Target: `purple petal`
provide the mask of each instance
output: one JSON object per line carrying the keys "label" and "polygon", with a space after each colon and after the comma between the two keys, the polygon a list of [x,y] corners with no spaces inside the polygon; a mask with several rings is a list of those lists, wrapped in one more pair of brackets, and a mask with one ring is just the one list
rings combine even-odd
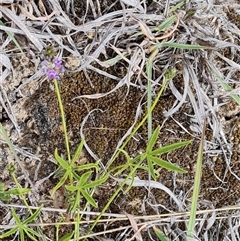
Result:
{"label": "purple petal", "polygon": [[49,79],[56,79],[57,78],[57,74],[55,70],[51,69],[47,71],[47,75]]}
{"label": "purple petal", "polygon": [[55,57],[54,56],[53,62],[55,66],[56,67],[60,69],[62,66],[62,60]]}

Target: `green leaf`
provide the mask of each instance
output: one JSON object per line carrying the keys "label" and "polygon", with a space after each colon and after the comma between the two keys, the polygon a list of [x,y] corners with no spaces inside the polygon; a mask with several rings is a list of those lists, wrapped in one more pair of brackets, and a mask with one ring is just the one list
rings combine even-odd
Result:
{"label": "green leaf", "polygon": [[8,194],[7,191],[4,191],[4,184],[2,183],[0,183],[0,200],[6,201],[10,201],[11,199],[9,192]]}
{"label": "green leaf", "polygon": [[131,159],[128,153],[124,150],[120,148],[119,147],[119,151],[123,153],[125,156],[127,160],[127,162],[131,162]]}
{"label": "green leaf", "polygon": [[124,57],[121,57],[124,56],[125,57],[129,55],[129,53],[125,52],[124,53],[123,51],[122,56],[119,55],[118,55],[115,57],[107,60],[101,63],[102,66],[103,64],[103,66],[108,68],[109,67],[114,65]]}
{"label": "green leaf", "polygon": [[179,7],[180,8],[186,4],[186,0],[184,0],[180,2],[169,9],[168,14],[169,14],[176,11]]}
{"label": "green leaf", "polygon": [[148,169],[148,170],[150,173],[153,179],[156,181],[156,175],[154,169],[153,164],[151,160],[151,159],[148,158],[148,155],[147,157]]}
{"label": "green leaf", "polygon": [[169,240],[161,230],[155,227],[153,227],[153,229],[155,233],[159,239],[161,241],[169,241]]}
{"label": "green leaf", "polygon": [[[42,236],[33,230],[33,229],[26,227],[24,231],[25,231],[26,235],[32,240],[34,241],[38,241],[40,239],[37,239],[33,236],[36,235],[34,236],[39,237]],[[25,238],[24,240],[26,240]]]}
{"label": "green leaf", "polygon": [[99,186],[103,183],[108,179],[108,175],[106,175],[101,178],[96,180],[84,185],[84,188],[91,188]]}
{"label": "green leaf", "polygon": [[23,223],[26,224],[30,222],[33,222],[40,213],[42,208],[42,206],[40,206],[32,215],[25,220],[24,221]]}
{"label": "green leaf", "polygon": [[187,236],[191,238],[193,238],[195,223],[196,216],[197,204],[200,188],[201,175],[202,171],[202,167],[203,151],[204,142],[205,138],[206,122],[206,118],[205,116],[203,129],[202,133],[201,140],[198,151],[197,162],[195,175],[193,193],[191,205],[191,208],[188,226],[187,231]]}
{"label": "green leaf", "polygon": [[200,49],[209,49],[210,47],[203,46],[197,45],[185,44],[181,44],[173,42],[161,42],[160,45],[162,47],[169,47],[181,49],[193,50]]}
{"label": "green leaf", "polygon": [[60,241],[69,241],[72,237],[74,233],[74,231],[72,231],[72,232],[65,235],[58,240]]}
{"label": "green leaf", "polygon": [[53,196],[57,190],[58,189],[64,184],[68,177],[68,173],[65,173],[64,175],[57,184],[54,188],[52,192],[51,196]]}
{"label": "green leaf", "polygon": [[84,197],[93,207],[97,208],[97,205],[95,201],[87,192],[88,191],[82,190],[81,191],[81,192]]}
{"label": "green leaf", "polygon": [[82,187],[78,187],[70,185],[66,185],[65,188],[69,191],[74,192],[80,190],[81,190]]}
{"label": "green leaf", "polygon": [[0,239],[2,239],[10,236],[17,232],[18,228],[18,226],[17,226],[13,228],[1,235],[0,234]]}
{"label": "green leaf", "polygon": [[169,170],[178,172],[183,173],[187,173],[187,171],[175,165],[170,163],[170,162],[165,161],[159,158],[154,156],[148,155],[147,158],[148,162],[153,162],[159,166]]}
{"label": "green leaf", "polygon": [[78,186],[83,186],[86,182],[87,184],[87,182],[89,179],[92,173],[92,171],[89,171],[85,173],[81,176],[79,181],[78,182]]}
{"label": "green leaf", "polygon": [[11,200],[11,199],[10,195],[0,192],[0,200],[6,201],[6,202]]}
{"label": "green leaf", "polygon": [[[231,92],[232,90],[232,89],[228,84],[223,82],[219,76],[215,73],[213,71],[213,74],[215,77],[220,83],[226,92]],[[230,94],[231,98],[239,105],[240,105],[240,99],[238,95],[236,94]]]}
{"label": "green leaf", "polygon": [[81,191],[79,188],[74,196],[73,203],[70,203],[70,205],[68,209],[68,213],[74,213],[76,210],[80,205],[80,195]]}
{"label": "green leaf", "polygon": [[90,164],[85,164],[80,166],[74,167],[74,170],[77,171],[85,170],[92,169],[93,168],[98,169],[98,165],[94,163],[88,163]]}
{"label": "green leaf", "polygon": [[[13,34],[9,31],[5,31],[9,37],[14,43],[19,50],[20,50],[23,55],[24,56],[25,56],[24,52],[23,52],[21,47],[15,38]],[[5,26],[3,22],[0,20],[0,26]]]}
{"label": "green leaf", "polygon": [[29,193],[31,190],[32,189],[26,188],[14,188],[9,190],[8,190],[3,193],[7,194],[11,194],[14,195],[25,194]]}
{"label": "green leaf", "polygon": [[167,19],[162,23],[158,26],[153,28],[153,30],[156,30],[163,31],[169,26],[173,23],[174,23],[175,19],[176,21],[176,17],[177,16],[173,15]]}
{"label": "green leaf", "polygon": [[58,155],[58,152],[56,147],[54,154],[54,156],[57,161],[63,169],[68,170],[70,169],[70,167],[68,163],[69,162],[67,162],[62,158]]}
{"label": "green leaf", "polygon": [[191,141],[184,141],[182,142],[175,143],[159,148],[154,150],[149,154],[154,155],[159,155],[170,152],[170,151],[178,149],[187,145],[191,143]]}
{"label": "green leaf", "polygon": [[[0,239],[6,238],[7,237],[17,232],[18,231],[20,235],[20,240],[25,240],[24,237],[24,232],[30,232],[34,235],[39,236],[35,231],[27,227],[27,224],[30,222],[34,221],[39,214],[41,210],[42,206],[41,206],[29,217],[22,222],[21,221],[17,215],[14,209],[12,208],[11,207],[11,212],[14,219],[16,223],[16,227],[13,228],[6,232],[2,235],[0,235]],[[38,239],[34,239],[32,240],[36,240]]]}
{"label": "green leaf", "polygon": [[74,171],[76,171],[74,167],[74,170],[70,173],[69,178],[70,178],[74,177],[76,180],[80,180],[80,176]]}
{"label": "green leaf", "polygon": [[154,131],[151,137],[147,146],[146,151],[147,154],[152,152],[152,148],[153,148],[157,140],[159,134],[160,128],[160,126],[158,126]]}
{"label": "green leaf", "polygon": [[20,235],[20,239],[21,241],[25,241],[23,229],[20,229],[19,231]]}
{"label": "green leaf", "polygon": [[83,137],[79,145],[78,146],[77,150],[75,152],[73,157],[71,161],[72,164],[79,158],[82,152],[83,147],[84,143],[84,139]]}
{"label": "green leaf", "polygon": [[11,212],[13,217],[15,221],[18,226],[22,227],[23,225],[20,220],[15,211],[12,207],[11,209]]}

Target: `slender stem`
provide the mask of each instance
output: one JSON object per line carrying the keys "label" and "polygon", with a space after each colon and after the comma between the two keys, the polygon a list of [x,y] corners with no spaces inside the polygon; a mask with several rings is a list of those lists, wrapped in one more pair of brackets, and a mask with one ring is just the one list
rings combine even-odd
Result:
{"label": "slender stem", "polygon": [[147,110],[149,114],[148,117],[148,140],[149,142],[151,135],[152,137],[152,112],[151,108],[152,106],[152,82],[151,84],[152,76],[152,69],[153,61],[155,57],[159,51],[157,47],[155,48],[154,48],[150,56],[148,62],[147,60],[146,68],[148,80],[147,98]]}
{"label": "slender stem", "polygon": [[110,167],[119,154],[124,148],[137,131],[145,122],[147,119],[150,113],[152,113],[153,110],[157,104],[167,84],[170,79],[171,78],[165,78],[163,82],[162,86],[159,92],[150,109],[147,113],[143,118],[142,120],[131,133],[127,138],[120,148],[118,150],[112,159],[113,160],[110,160],[106,167],[106,170]]}
{"label": "slender stem", "polygon": [[152,74],[152,62],[149,60],[147,64],[147,73],[148,79],[147,96],[147,111],[149,112],[148,121],[148,141],[149,141],[152,134],[152,112],[150,112],[150,111],[152,104],[152,88],[151,84]]}
{"label": "slender stem", "polygon": [[194,182],[194,186],[192,200],[190,215],[188,226],[187,235],[190,241],[192,237],[193,239],[194,233],[194,229],[196,216],[197,204],[200,188],[201,175],[202,169],[203,148],[204,142],[205,132],[206,126],[206,117],[204,118],[204,122],[203,129],[201,139],[198,151],[197,161],[197,165]]}
{"label": "slender stem", "polygon": [[[141,163],[145,159],[141,160],[140,161],[139,165],[137,165],[135,166],[123,181],[119,186],[112,196],[110,198],[107,203],[104,207],[101,212],[96,219],[92,225],[90,229],[89,229],[87,234],[90,234],[91,232],[94,228],[98,222],[101,218],[103,214],[114,200],[116,198],[120,191],[122,191],[125,184],[130,180],[132,179],[129,179],[133,176],[136,171],[136,170]],[[84,240],[86,240],[85,238]]]}
{"label": "slender stem", "polygon": [[61,115],[62,121],[63,130],[64,132],[65,142],[68,158],[69,164],[71,161],[71,160],[69,144],[67,132],[67,130],[65,116],[63,108],[63,106],[60,93],[58,85],[58,81],[55,79],[54,78],[54,83],[55,89],[57,96],[58,101]]}

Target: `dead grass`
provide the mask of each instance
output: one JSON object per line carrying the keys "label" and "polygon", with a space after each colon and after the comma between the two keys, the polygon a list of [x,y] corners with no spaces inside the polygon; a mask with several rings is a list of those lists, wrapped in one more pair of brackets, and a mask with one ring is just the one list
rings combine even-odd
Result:
{"label": "dead grass", "polygon": [[[126,87],[124,101],[132,90],[138,90],[142,97],[135,106],[135,116],[132,125],[125,127],[121,137],[116,142],[115,148],[121,145],[145,111],[146,79],[145,67],[153,45],[158,41],[176,42],[182,44],[201,45],[208,48],[200,50],[186,50],[169,47],[161,48],[153,63],[152,91],[154,96],[161,85],[163,77],[167,69],[174,66],[177,70],[177,76],[170,82],[165,94],[167,104],[158,109],[163,115],[159,120],[155,114],[156,124],[162,125],[162,142],[169,142],[191,136],[198,141],[203,128],[203,116],[207,115],[207,129],[204,165],[202,185],[204,190],[199,198],[199,214],[196,225],[197,240],[239,240],[239,198],[240,194],[239,171],[239,140],[240,136],[239,107],[232,99],[240,94],[239,79],[239,21],[238,3],[233,3],[231,10],[227,1],[192,1],[173,12],[168,11],[180,1],[169,1],[158,3],[146,0],[137,5],[141,1],[112,1],[108,0],[86,1],[66,1],[61,4],[55,0],[48,1],[24,1],[16,3],[9,1],[1,1],[0,10],[2,16],[0,47],[1,78],[0,83],[0,119],[9,136],[20,159],[25,164],[17,172],[18,181],[24,186],[30,186],[34,192],[27,198],[33,210],[43,202],[51,204],[44,207],[38,221],[40,226],[52,226],[60,215],[67,212],[64,208],[53,210],[47,187],[55,170],[43,162],[52,161],[52,157],[45,149],[45,157],[41,152],[42,147],[33,142],[32,149],[20,143],[28,126],[29,113],[24,113],[22,102],[26,101],[37,92],[44,80],[39,65],[47,46],[51,45],[56,49],[59,57],[64,59],[70,76],[83,70],[90,89],[99,88],[91,78],[91,71],[112,80],[114,84],[108,92],[79,95],[76,89],[70,91],[75,93],[75,97],[67,101],[84,101],[95,100],[99,103],[102,98],[120,92]],[[132,185],[147,189],[145,197],[138,209],[143,215],[134,218],[143,234],[143,240],[151,240],[153,224],[159,226],[171,240],[182,240],[185,234],[184,225],[188,217],[190,195],[193,182],[192,176],[177,176],[173,175],[171,184],[136,179]],[[109,222],[122,221],[115,226],[126,224],[126,214],[105,214],[107,218],[99,221],[105,225],[105,229],[90,235],[97,240],[133,240],[132,224],[121,228],[111,229]],[[20,217],[27,215],[22,205],[17,204],[21,201],[15,198],[9,203],[0,202],[3,211],[0,215],[0,229],[2,233],[14,224],[9,211],[13,206]],[[7,171],[7,165],[14,161],[1,135],[0,167],[3,171],[0,181],[4,183],[6,189],[11,188],[13,184]],[[177,15],[175,22],[163,32],[157,33],[153,28],[160,25],[168,16]],[[179,157],[187,160],[183,164],[190,172],[194,170],[194,154],[189,152],[187,156]],[[93,117],[94,109],[90,109],[80,124],[80,133],[83,137],[87,121]],[[152,190],[161,189],[166,196],[169,203],[161,203]],[[87,151],[93,159],[103,158],[91,148],[89,139],[85,146]],[[99,214],[93,210],[85,213],[86,220],[91,220]],[[124,69],[119,75],[120,69],[110,70],[119,64]],[[90,221],[82,223],[83,234]],[[46,168],[46,173],[39,172],[40,164]],[[42,240],[49,240],[47,228]],[[64,224],[72,225],[64,214]],[[139,135],[146,142],[145,134],[143,130]],[[121,183],[121,177],[116,177],[115,184]],[[221,190],[227,193],[221,201]],[[189,15],[191,8],[195,10],[193,16]],[[168,101],[168,96],[174,97],[174,101]],[[115,150],[106,159],[111,160]],[[207,183],[207,177],[211,178],[212,183]],[[225,85],[232,89],[226,92]],[[176,126],[164,125],[173,122]],[[36,128],[35,135],[40,135]],[[208,200],[212,195],[215,199]],[[56,140],[51,140],[54,146]],[[155,217],[149,214],[155,212]],[[142,151],[136,148],[135,152]],[[163,172],[162,176],[168,175]]]}

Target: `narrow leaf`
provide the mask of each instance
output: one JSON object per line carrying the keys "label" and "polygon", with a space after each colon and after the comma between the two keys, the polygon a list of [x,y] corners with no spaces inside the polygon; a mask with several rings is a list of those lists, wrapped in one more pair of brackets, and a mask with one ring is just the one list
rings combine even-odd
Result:
{"label": "narrow leaf", "polygon": [[70,185],[66,185],[65,188],[69,191],[74,192],[78,190],[81,190],[82,187],[79,188],[79,187],[74,186]]}
{"label": "narrow leaf", "polygon": [[84,185],[84,188],[91,188],[96,187],[100,185],[105,182],[108,178],[108,175],[105,175],[105,176],[101,178],[96,180]]}
{"label": "narrow leaf", "polygon": [[181,49],[193,50],[200,49],[211,49],[211,47],[197,45],[185,44],[181,44],[173,42],[161,42],[161,46],[164,47],[169,47]]}
{"label": "narrow leaf", "polygon": [[150,156],[147,156],[148,161],[149,159],[149,163],[150,161],[155,163],[156,164],[161,167],[169,170],[178,172],[183,173],[187,173],[187,171],[169,162],[163,160],[157,157],[149,155]]}
{"label": "narrow leaf", "polygon": [[10,201],[11,199],[10,195],[8,194],[7,194],[0,192],[0,200],[5,201]]}
{"label": "narrow leaf", "polygon": [[187,145],[191,143],[191,141],[184,141],[182,142],[174,143],[160,148],[156,149],[151,152],[151,155],[159,155],[170,152],[171,151],[178,149]]}
{"label": "narrow leaf", "polygon": [[176,21],[176,16],[174,15],[172,16],[167,19],[162,23],[158,26],[153,28],[153,30],[156,30],[163,31],[169,26],[173,23],[174,23],[175,19]]}
{"label": "narrow leaf", "polygon": [[152,160],[148,158],[148,155],[147,157],[148,169],[148,170],[150,173],[153,179],[156,181],[156,177],[153,165]]}
{"label": "narrow leaf", "polygon": [[17,226],[13,228],[1,235],[0,236],[0,240],[7,237],[12,235],[16,233],[19,227]]}
{"label": "narrow leaf", "polygon": [[[5,31],[9,37],[14,43],[19,50],[20,50],[23,55],[24,56],[25,56],[24,52],[23,52],[21,47],[15,38],[13,34],[9,31]],[[3,22],[0,20],[0,26],[5,26]]]}
{"label": "narrow leaf", "polygon": [[70,205],[68,209],[68,213],[75,213],[76,209],[80,206],[80,196],[81,190],[78,190],[75,195],[74,198],[73,203],[70,203]]}
{"label": "narrow leaf", "polygon": [[84,170],[88,170],[93,168],[98,169],[98,168],[97,164],[93,163],[88,163],[90,164],[86,164],[79,166],[75,167],[74,170],[79,171]]}
{"label": "narrow leaf", "polygon": [[53,196],[57,190],[58,189],[62,186],[63,186],[63,185],[67,179],[68,178],[68,174],[66,172],[64,175],[57,184],[54,188],[52,192],[51,196]]}
{"label": "narrow leaf", "polygon": [[154,146],[157,140],[159,134],[160,128],[160,126],[158,126],[154,131],[150,139],[146,149],[146,153],[151,153],[152,149]]}
{"label": "narrow leaf", "polygon": [[73,157],[71,161],[71,163],[75,163],[75,162],[80,156],[81,155],[84,143],[84,139],[83,137],[79,145],[78,146],[77,150],[75,152]]}
{"label": "narrow leaf", "polygon": [[18,228],[23,226],[22,222],[21,221],[17,215],[14,209],[12,208],[11,207],[11,212],[13,217],[15,221],[18,226]]}
{"label": "narrow leaf", "polygon": [[161,241],[169,241],[169,240],[161,230],[155,227],[153,227],[153,229],[155,233],[159,239]]}
{"label": "narrow leaf", "polygon": [[203,149],[205,133],[206,125],[206,118],[205,116],[203,130],[201,140],[198,151],[197,162],[197,166],[195,175],[193,192],[191,208],[189,221],[187,235],[188,237],[193,238],[194,229],[195,223],[196,213],[197,207],[197,203],[200,187],[201,174],[202,170],[202,165]]}
{"label": "narrow leaf", "polygon": [[87,182],[89,179],[91,175],[92,171],[89,171],[85,173],[81,176],[79,181],[78,182],[78,186],[83,186],[86,182],[87,184]]}
{"label": "narrow leaf", "polygon": [[57,161],[63,169],[68,170],[70,169],[70,167],[68,163],[69,162],[67,162],[62,158],[58,155],[58,152],[56,147],[54,154],[54,156]]}
{"label": "narrow leaf", "polygon": [[39,214],[41,212],[42,206],[40,206],[32,215],[22,222],[25,224],[30,223],[28,222],[33,222]]}
{"label": "narrow leaf", "polygon": [[[40,239],[36,239],[34,236],[40,237],[41,235],[34,231],[33,229],[26,227],[26,229],[24,229],[24,231],[26,234],[30,239],[30,240],[34,241],[38,241]],[[25,238],[24,240],[26,240]]]}
{"label": "narrow leaf", "polygon": [[84,197],[93,207],[97,208],[97,205],[95,201],[87,192],[88,191],[82,190],[81,191],[81,192]]}
{"label": "narrow leaf", "polygon": [[74,231],[72,231],[72,232],[65,235],[58,240],[60,241],[69,241],[72,237],[74,233]]}
{"label": "narrow leaf", "polygon": [[26,188],[18,188],[20,189],[15,188],[17,189],[13,188],[15,189],[11,189],[3,192],[6,194],[10,194],[14,195],[25,194],[29,193],[31,190],[32,189]]}

